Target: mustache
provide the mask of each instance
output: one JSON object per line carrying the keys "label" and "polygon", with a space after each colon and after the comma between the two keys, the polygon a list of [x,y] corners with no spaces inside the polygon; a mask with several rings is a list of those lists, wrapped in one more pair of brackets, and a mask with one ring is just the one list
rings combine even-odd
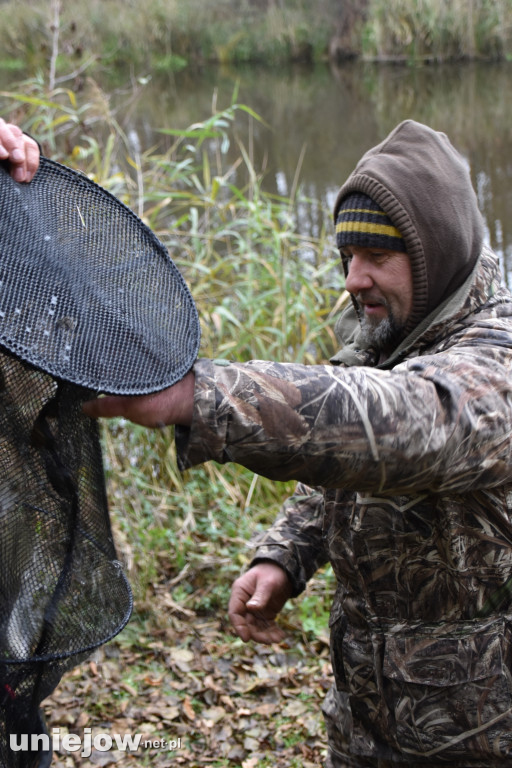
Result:
{"label": "mustache", "polygon": [[360,306],[364,304],[372,304],[377,305],[388,306],[388,302],[382,296],[378,296],[368,293],[362,292],[354,296],[357,303]]}

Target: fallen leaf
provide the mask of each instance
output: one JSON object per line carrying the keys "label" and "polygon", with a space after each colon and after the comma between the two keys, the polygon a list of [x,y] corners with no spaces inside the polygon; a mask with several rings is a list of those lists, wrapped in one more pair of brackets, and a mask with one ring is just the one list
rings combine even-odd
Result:
{"label": "fallen leaf", "polygon": [[157,677],[153,677],[149,675],[145,675],[143,678],[144,682],[149,685],[153,687],[157,687],[161,686],[163,681],[163,677],[161,676]]}
{"label": "fallen leaf", "polygon": [[245,749],[249,752],[252,752],[256,751],[259,747],[259,741],[251,737],[246,737],[244,740],[243,745]]}
{"label": "fallen leaf", "polygon": [[78,717],[76,721],[75,725],[77,728],[81,728],[87,726],[90,720],[89,714],[85,712],[81,712]]}
{"label": "fallen leaf", "polygon": [[278,707],[277,703],[265,703],[260,705],[256,707],[254,711],[258,714],[266,717],[270,717],[274,713]]}
{"label": "fallen leaf", "polygon": [[218,706],[216,707],[211,707],[202,711],[201,716],[207,720],[211,721],[212,725],[217,723],[226,716],[226,712],[224,708]]}
{"label": "fallen leaf", "polygon": [[138,693],[138,691],[132,686],[128,683],[124,682],[121,682],[119,687],[128,692],[131,696],[136,697],[137,697]]}
{"label": "fallen leaf", "polygon": [[100,766],[103,768],[106,766],[116,764],[120,759],[119,753],[113,752],[104,752],[93,750],[91,754],[88,759],[93,765]]}
{"label": "fallen leaf", "polygon": [[285,717],[291,717],[295,718],[305,714],[309,711],[308,707],[305,703],[301,701],[296,700],[294,701],[289,701],[284,707],[280,713]]}
{"label": "fallen leaf", "polygon": [[188,649],[184,648],[171,648],[169,652],[170,660],[173,664],[177,666],[181,671],[185,672],[189,672],[191,663],[194,661],[194,653]]}
{"label": "fallen leaf", "polygon": [[242,768],[257,768],[258,763],[260,758],[256,757],[252,757],[245,760],[242,763]]}
{"label": "fallen leaf", "polygon": [[196,716],[195,712],[193,708],[189,697],[187,696],[184,701],[183,704],[183,710],[186,716],[189,720],[195,720]]}

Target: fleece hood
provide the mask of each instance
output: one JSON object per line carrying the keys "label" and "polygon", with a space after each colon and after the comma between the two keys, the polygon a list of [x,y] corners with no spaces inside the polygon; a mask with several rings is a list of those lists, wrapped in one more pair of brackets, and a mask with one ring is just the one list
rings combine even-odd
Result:
{"label": "fleece hood", "polygon": [[334,222],[342,202],[349,194],[362,193],[373,198],[387,214],[402,236],[411,262],[414,293],[413,311],[405,332],[409,332],[462,285],[475,266],[483,245],[483,219],[479,210],[467,163],[444,134],[412,120],[406,120],[398,125],[385,140],[365,154],[338,193],[334,211]]}

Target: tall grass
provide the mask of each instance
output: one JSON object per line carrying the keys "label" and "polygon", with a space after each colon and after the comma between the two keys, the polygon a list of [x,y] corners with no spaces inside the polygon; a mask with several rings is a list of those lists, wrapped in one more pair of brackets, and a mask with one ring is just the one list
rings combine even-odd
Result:
{"label": "tall grass", "polygon": [[[325,58],[329,37],[336,14],[337,0],[321,0],[313,5],[305,0],[289,0],[277,3],[256,4],[247,0],[145,0],[90,0],[87,4],[63,1],[60,10],[61,63],[67,59],[79,64],[93,55],[100,65],[125,65],[138,69],[145,68],[178,70],[188,65],[199,66],[212,61],[223,63],[247,61],[271,64],[290,60],[313,61]],[[0,49],[5,60],[25,60],[32,70],[42,65],[51,49],[54,23],[49,0],[33,0],[23,5],[13,0],[3,0],[2,13],[10,22],[0,28]]]}
{"label": "tall grass", "polygon": [[33,0],[29,3],[2,0],[2,16],[10,21],[0,26],[0,63],[5,67],[20,66],[32,77],[49,64],[58,26],[59,55],[54,62],[56,83],[71,66],[76,72],[102,70],[103,78],[123,67],[138,75],[152,71],[178,71],[188,66],[203,67],[209,63],[232,64],[247,62],[273,66],[291,61],[312,62],[326,61],[337,39],[339,53],[382,59],[391,58],[408,60],[478,58],[504,58],[512,55],[512,8],[509,0],[360,0],[315,0],[282,0],[275,2],[242,0],[145,0],[91,0],[87,3],[57,0]]}
{"label": "tall grass", "polygon": [[368,20],[365,28],[363,51],[368,56],[383,59],[401,57],[408,60],[432,60],[436,61],[481,58],[500,59],[511,55],[512,4],[506,0],[371,0],[368,11]]}
{"label": "tall grass", "polygon": [[[236,137],[235,118],[260,119],[248,107],[236,103],[184,131],[167,134],[168,149],[129,155],[129,144],[112,115],[105,117],[105,102],[99,93],[88,104],[70,90],[58,89],[47,97],[36,81],[16,93],[1,94],[18,119],[42,144],[46,154],[81,170],[112,191],[139,214],[165,244],[188,281],[199,310],[202,330],[202,355],[242,360],[255,358],[310,362],[327,358],[334,351],[330,317],[343,292],[343,282],[331,236],[327,210],[325,228],[318,238],[306,237],[298,231],[297,218],[301,202],[300,183],[292,198],[275,198],[265,193],[248,149]],[[192,470],[184,478],[178,473],[171,429],[150,432],[118,420],[104,427],[105,458],[109,477],[109,495],[119,541],[139,597],[160,580],[177,580],[179,601],[206,611],[225,601],[228,581],[246,560],[248,539],[272,521],[281,502],[294,484],[273,484],[237,466],[221,467],[211,464]],[[219,564],[223,565],[224,579],[218,578]]]}

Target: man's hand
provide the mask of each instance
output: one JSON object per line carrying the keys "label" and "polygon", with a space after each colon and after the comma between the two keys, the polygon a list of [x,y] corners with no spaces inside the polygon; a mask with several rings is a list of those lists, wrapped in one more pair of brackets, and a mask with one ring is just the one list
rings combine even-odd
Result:
{"label": "man's hand", "polygon": [[284,635],[283,631],[277,625],[274,620],[292,593],[292,585],[285,571],[278,565],[269,561],[265,561],[257,564],[236,580],[233,585],[228,611],[230,620],[236,632],[244,642],[252,639],[257,642],[268,644],[281,641]]}
{"label": "man's hand", "polygon": [[88,401],[82,406],[85,414],[93,418],[104,417],[123,417],[135,423],[148,427],[162,427],[167,425],[176,424],[190,426],[192,419],[195,378],[193,372],[189,372],[184,378],[172,386],[154,394],[138,396],[107,396]]}
{"label": "man's hand", "polygon": [[0,161],[8,160],[10,164],[10,172],[15,181],[22,182],[30,182],[34,176],[39,166],[39,148],[36,142],[31,138],[25,135],[18,126],[6,122],[0,117]]}

